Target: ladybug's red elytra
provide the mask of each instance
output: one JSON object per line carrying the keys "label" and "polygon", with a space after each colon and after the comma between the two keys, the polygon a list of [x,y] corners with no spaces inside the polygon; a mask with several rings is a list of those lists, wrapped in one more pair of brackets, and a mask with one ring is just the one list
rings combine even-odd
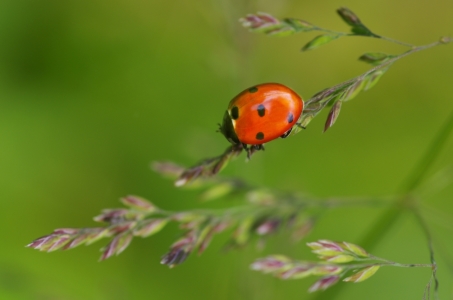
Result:
{"label": "ladybug's red elytra", "polygon": [[263,144],[279,137],[283,138],[289,135],[292,128],[296,123],[303,110],[304,104],[303,99],[295,92],[291,89],[281,84],[275,83],[264,83],[249,88],[243,91],[231,100],[224,115],[223,122],[220,128],[220,132],[233,144],[242,144],[247,150],[247,145],[251,145],[256,150],[264,149]]}

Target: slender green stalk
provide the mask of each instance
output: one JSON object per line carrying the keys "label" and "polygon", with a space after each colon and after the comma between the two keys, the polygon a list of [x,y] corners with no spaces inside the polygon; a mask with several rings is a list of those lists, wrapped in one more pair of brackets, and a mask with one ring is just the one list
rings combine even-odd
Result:
{"label": "slender green stalk", "polygon": [[356,77],[336,85],[331,87],[316,95],[307,101],[306,105],[308,106],[319,98],[323,96],[331,93],[339,88],[358,81],[363,80],[367,76],[375,71],[383,69],[389,66],[398,60],[411,54],[434,47],[445,43],[442,41],[438,41],[433,43],[426,45],[416,47],[406,52],[392,58]]}
{"label": "slender green stalk", "polygon": [[448,137],[453,130],[453,110],[444,125],[441,129],[436,137],[430,145],[426,153],[415,167],[404,184],[402,185],[401,190],[400,188],[401,193],[408,193],[416,188],[420,183],[426,174],[428,170],[441,151]]}
{"label": "slender green stalk", "polygon": [[[433,268],[433,264],[403,264],[382,259],[385,262],[377,263],[347,264],[343,264],[339,265],[339,264],[314,263],[314,265],[318,265],[324,267],[340,267],[346,270],[346,271],[356,269],[360,269],[368,267],[377,266],[390,266],[395,267],[412,268],[416,267],[423,268]],[[295,261],[297,262],[294,262],[295,265],[300,264],[300,262]]]}
{"label": "slender green stalk", "polygon": [[[389,200],[379,198],[363,199],[359,198],[355,199],[343,199],[339,198],[335,199],[301,199],[296,198],[292,199],[281,199],[274,204],[266,206],[246,205],[239,206],[226,209],[203,209],[186,211],[191,213],[203,215],[221,216],[243,214],[250,214],[250,211],[255,212],[259,209],[268,210],[273,207],[277,207],[280,209],[288,208],[290,211],[295,209],[312,208],[320,207],[325,208],[347,207],[352,206],[356,207],[365,206],[383,206],[389,204]],[[186,212],[176,211],[172,211],[159,209],[157,212],[162,215],[167,216],[171,216]]]}
{"label": "slender green stalk", "polygon": [[[436,300],[438,299],[438,296],[439,282],[437,278],[436,271],[437,273],[437,266],[434,255],[432,236],[428,227],[425,221],[418,208],[414,206],[412,210],[412,211],[417,219],[418,222],[425,234],[428,244],[428,246],[430,254],[430,260],[432,264],[432,278],[434,281],[434,295]],[[430,289],[431,281],[431,279],[427,285],[427,289]]]}
{"label": "slender green stalk", "polygon": [[404,46],[411,47],[411,48],[416,47],[415,45],[407,43],[400,41],[390,38],[384,36],[380,36],[380,40],[381,39],[397,44]]}
{"label": "slender green stalk", "polygon": [[[416,47],[415,45],[396,40],[394,39],[379,35],[380,36],[366,36],[364,37],[376,38],[380,39],[393,43],[412,48]],[[323,28],[316,26],[314,26],[314,30],[316,30],[341,36],[357,36],[356,34],[352,33],[350,33],[340,32],[328,29]]]}
{"label": "slender green stalk", "polygon": [[383,258],[377,257],[373,255],[370,255],[370,257],[366,259],[369,260],[375,260],[382,261],[383,263],[383,265],[390,265],[398,267],[428,267],[432,268],[436,265],[434,263],[430,264],[403,264],[388,260]]}

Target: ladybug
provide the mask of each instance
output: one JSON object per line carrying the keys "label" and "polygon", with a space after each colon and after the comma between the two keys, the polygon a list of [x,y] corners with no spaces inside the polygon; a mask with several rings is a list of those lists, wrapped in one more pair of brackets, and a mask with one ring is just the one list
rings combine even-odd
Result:
{"label": "ladybug", "polygon": [[296,92],[282,84],[274,83],[264,83],[249,88],[243,91],[231,100],[225,113],[223,118],[223,122],[220,126],[220,131],[233,145],[242,144],[247,151],[250,144],[253,150],[264,150],[263,144],[279,137],[284,138],[288,136],[291,132],[292,128],[296,123],[303,110],[304,104],[303,100]]}

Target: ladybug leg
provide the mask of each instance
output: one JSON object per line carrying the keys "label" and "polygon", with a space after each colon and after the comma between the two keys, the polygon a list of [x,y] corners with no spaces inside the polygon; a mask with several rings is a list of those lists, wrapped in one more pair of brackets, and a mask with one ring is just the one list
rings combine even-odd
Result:
{"label": "ladybug leg", "polygon": [[254,147],[256,151],[263,150],[264,151],[265,150],[264,145],[265,144],[260,144],[258,145],[254,145]]}
{"label": "ladybug leg", "polygon": [[247,159],[250,160],[251,158],[253,146],[249,148],[247,144],[242,143],[242,146],[245,151],[246,151],[247,155]]}
{"label": "ladybug leg", "polygon": [[282,138],[286,138],[291,133],[292,129],[292,126],[290,129],[286,131],[283,135],[279,136]]}
{"label": "ladybug leg", "polygon": [[255,145],[252,145],[250,149],[250,156],[256,152],[262,150],[264,151],[265,150],[264,145],[265,144],[259,144]]}
{"label": "ladybug leg", "polygon": [[250,160],[252,155],[253,155],[253,151],[254,152],[252,147],[246,149],[247,155],[247,160]]}
{"label": "ladybug leg", "polygon": [[252,145],[251,144],[249,148],[246,144],[243,144],[243,148],[246,150],[247,154],[248,161],[249,160],[250,160],[252,155],[257,151],[263,150],[263,151],[265,150],[264,145],[265,144]]}

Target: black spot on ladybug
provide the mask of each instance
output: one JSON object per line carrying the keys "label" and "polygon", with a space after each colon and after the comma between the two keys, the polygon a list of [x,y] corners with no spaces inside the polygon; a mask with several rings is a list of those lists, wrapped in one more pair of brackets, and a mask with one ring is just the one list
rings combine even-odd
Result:
{"label": "black spot on ladybug", "polygon": [[251,93],[254,93],[258,91],[258,88],[256,87],[251,87],[251,89],[250,87],[248,91]]}
{"label": "black spot on ladybug", "polygon": [[284,138],[285,138],[291,133],[292,129],[291,127],[289,130],[284,133],[284,134],[279,137]]}
{"label": "black spot on ladybug", "polygon": [[287,119],[288,123],[292,123],[294,121],[294,117],[292,113],[289,113]]}
{"label": "black spot on ladybug", "polygon": [[258,113],[259,116],[262,117],[265,115],[265,106],[262,104],[260,104],[257,109]]}
{"label": "black spot on ladybug", "polygon": [[231,115],[232,119],[236,120],[237,118],[238,120],[239,114],[239,110],[237,106],[234,106],[231,110]]}
{"label": "black spot on ladybug", "polygon": [[258,132],[256,135],[256,139],[259,140],[265,139],[264,138],[264,133],[262,132]]}

